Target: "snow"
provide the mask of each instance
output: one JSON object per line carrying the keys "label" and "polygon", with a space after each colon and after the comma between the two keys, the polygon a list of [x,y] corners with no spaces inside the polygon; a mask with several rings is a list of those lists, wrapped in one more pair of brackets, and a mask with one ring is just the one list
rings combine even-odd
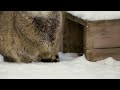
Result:
{"label": "snow", "polygon": [[120,11],[66,11],[69,13],[73,15],[83,19],[86,20],[90,21],[103,20],[109,20],[116,19],[120,19]]}
{"label": "snow", "polygon": [[120,62],[118,61],[113,60],[112,58],[108,58],[105,60],[100,61],[96,62],[90,62],[85,59],[85,56],[78,57],[78,55],[76,54],[68,53],[64,54],[60,52],[59,54],[60,60],[60,62],[56,63],[41,63],[43,62],[27,64],[21,63],[22,64],[12,63],[3,62],[3,58],[4,57],[0,56],[0,79],[120,79]]}

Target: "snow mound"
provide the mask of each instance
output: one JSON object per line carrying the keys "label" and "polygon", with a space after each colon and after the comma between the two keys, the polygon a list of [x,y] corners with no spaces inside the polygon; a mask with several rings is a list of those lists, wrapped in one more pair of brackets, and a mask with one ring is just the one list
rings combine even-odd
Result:
{"label": "snow mound", "polygon": [[86,20],[90,21],[103,20],[109,20],[116,19],[120,19],[120,11],[66,11],[69,13],[73,15],[83,19]]}

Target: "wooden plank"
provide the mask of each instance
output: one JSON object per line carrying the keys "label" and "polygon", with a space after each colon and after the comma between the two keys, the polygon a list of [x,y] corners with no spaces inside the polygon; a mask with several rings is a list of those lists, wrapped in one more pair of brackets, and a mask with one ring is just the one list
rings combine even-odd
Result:
{"label": "wooden plank", "polygon": [[69,44],[70,46],[69,41],[69,22],[66,18],[65,21],[64,28],[63,35],[64,33],[63,40],[63,51],[64,53],[69,52]]}
{"label": "wooden plank", "polygon": [[104,24],[108,25],[112,25],[114,22],[114,24],[118,24],[120,21],[120,19],[115,19],[113,20],[105,20],[93,21],[86,21],[86,23],[90,26],[99,26],[97,25],[102,26]]}
{"label": "wooden plank", "polygon": [[93,40],[94,42],[93,34],[93,30],[91,30],[91,27],[93,26],[87,25],[84,30],[84,34],[85,32],[84,37],[85,37],[84,40],[84,44],[85,44],[84,48],[87,49],[92,49],[93,47],[93,42],[94,44]]}
{"label": "wooden plank", "polygon": [[96,61],[103,60],[109,57],[113,57],[115,59],[120,61],[120,48],[110,48],[108,49],[96,49],[86,50],[85,57],[86,55],[87,60],[95,62],[93,61]]}
{"label": "wooden plank", "polygon": [[70,51],[76,53],[74,52],[79,53],[83,53],[83,28],[84,30],[83,26],[75,22],[70,21],[69,24],[69,31],[70,37],[69,35],[70,45]]}
{"label": "wooden plank", "polygon": [[94,34],[93,38],[94,36],[94,43],[93,44],[94,48],[107,48],[120,47],[120,26],[115,26],[111,27],[112,26],[108,27],[103,27],[97,31],[95,29]]}
{"label": "wooden plank", "polygon": [[87,22],[86,24],[86,21],[80,18],[74,16],[66,12],[64,12],[65,18],[69,19],[73,21],[83,25],[86,26]]}
{"label": "wooden plank", "polygon": [[64,39],[63,43],[64,41],[63,47],[64,45],[63,49],[64,47],[64,52],[80,53],[83,53],[83,32],[84,34],[83,30],[84,32],[84,27],[81,25],[68,19],[65,19],[65,24],[64,35]]}
{"label": "wooden plank", "polygon": [[120,32],[120,20],[115,20],[117,21],[113,21],[107,22],[109,21],[99,22],[94,23],[96,22],[94,22],[88,23],[88,25],[86,29],[86,46],[88,49],[91,48],[107,48],[120,47],[120,40],[119,42],[120,38],[120,34],[119,36]]}

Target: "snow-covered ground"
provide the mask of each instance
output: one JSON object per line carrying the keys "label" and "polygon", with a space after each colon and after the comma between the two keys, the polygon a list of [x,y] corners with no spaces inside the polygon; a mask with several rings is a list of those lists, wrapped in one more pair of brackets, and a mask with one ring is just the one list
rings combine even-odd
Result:
{"label": "snow-covered ground", "polygon": [[[23,63],[19,64],[15,63],[8,63],[3,61],[3,57],[1,55],[0,58],[0,79],[120,79],[120,61],[116,61],[111,58],[108,58],[105,60],[100,61],[96,62],[90,62],[86,60],[84,56],[80,57],[79,57],[75,54],[68,53],[64,54],[59,52],[60,62],[56,63],[41,63],[43,62],[27,64]],[[105,20],[116,19],[120,19],[120,11],[67,11],[70,13],[76,16],[86,20]]]}
{"label": "snow-covered ground", "polygon": [[101,20],[109,20],[116,19],[120,19],[120,11],[66,11],[69,13],[73,15],[83,19],[86,20],[92,21]]}
{"label": "snow-covered ground", "polygon": [[60,58],[60,62],[58,63],[41,63],[43,62],[27,64],[21,63],[22,64],[13,63],[9,63],[3,62],[3,58],[4,57],[0,56],[0,79],[120,79],[120,62],[118,61],[116,61],[111,58],[106,59],[106,60],[95,62],[90,62],[86,60],[84,56],[80,57],[79,57],[75,54],[68,53],[64,54],[63,53],[59,53]]}

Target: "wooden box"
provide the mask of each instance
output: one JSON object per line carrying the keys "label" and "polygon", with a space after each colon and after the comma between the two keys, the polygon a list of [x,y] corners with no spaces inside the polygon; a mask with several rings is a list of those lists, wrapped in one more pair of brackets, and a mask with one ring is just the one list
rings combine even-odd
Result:
{"label": "wooden box", "polygon": [[103,60],[109,57],[112,57],[117,60],[120,60],[120,21],[119,19],[113,20],[109,20],[93,21],[89,21],[78,18],[68,13],[64,13],[64,24],[63,33],[62,48],[63,52],[65,52],[76,53],[85,54],[86,59],[90,61],[96,61]]}
{"label": "wooden box", "polygon": [[120,20],[104,20],[102,21],[88,21],[86,26],[85,27],[85,47],[84,47],[86,58],[91,61],[96,61],[105,59],[109,57],[112,57],[117,60],[120,60]]}

